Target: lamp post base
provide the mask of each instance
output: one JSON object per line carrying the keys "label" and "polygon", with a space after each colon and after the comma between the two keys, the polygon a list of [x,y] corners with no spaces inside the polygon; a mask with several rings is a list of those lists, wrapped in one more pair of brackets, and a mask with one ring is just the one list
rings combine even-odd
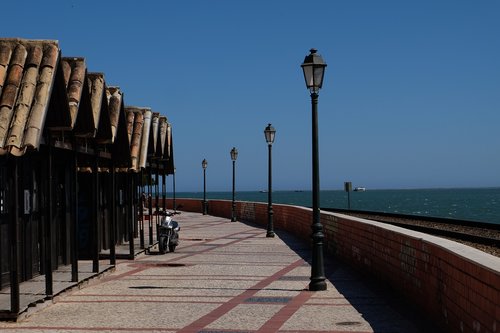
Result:
{"label": "lamp post base", "polygon": [[266,235],[266,237],[273,238],[275,237],[275,233],[272,231],[268,231]]}
{"label": "lamp post base", "polygon": [[319,280],[312,279],[309,285],[309,291],[322,291],[327,290],[326,282],[325,282],[324,278],[317,279]]}

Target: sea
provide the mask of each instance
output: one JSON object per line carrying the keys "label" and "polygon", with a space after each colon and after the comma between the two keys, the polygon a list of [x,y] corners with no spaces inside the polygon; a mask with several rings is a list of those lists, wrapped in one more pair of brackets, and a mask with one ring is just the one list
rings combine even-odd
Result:
{"label": "sea", "polygon": [[[500,224],[500,187],[493,188],[464,188],[442,189],[404,189],[353,191],[348,193],[340,190],[321,190],[320,195],[320,207],[325,208],[362,210],[376,212],[382,212],[423,216],[428,216],[473,221]],[[272,202],[277,203],[312,207],[312,196],[311,191],[272,191]],[[235,195],[235,200],[240,201],[268,202],[268,193],[264,191],[237,191]],[[232,200],[232,192],[206,192],[207,199],[221,199]],[[203,192],[176,192],[176,198],[203,198]],[[167,193],[170,198],[172,193]]]}

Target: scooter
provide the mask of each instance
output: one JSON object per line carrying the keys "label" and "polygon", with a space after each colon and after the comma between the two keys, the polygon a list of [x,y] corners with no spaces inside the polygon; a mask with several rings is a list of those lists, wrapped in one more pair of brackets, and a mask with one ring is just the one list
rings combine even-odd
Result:
{"label": "scooter", "polygon": [[178,223],[171,218],[174,213],[164,212],[161,218],[159,228],[159,242],[158,246],[159,248],[159,252],[162,254],[166,253],[168,248],[168,252],[174,252],[176,248],[179,243],[179,235],[180,227]]}

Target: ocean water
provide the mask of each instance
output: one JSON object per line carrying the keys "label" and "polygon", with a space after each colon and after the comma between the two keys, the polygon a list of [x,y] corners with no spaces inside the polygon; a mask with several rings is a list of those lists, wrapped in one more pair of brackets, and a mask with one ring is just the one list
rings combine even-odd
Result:
{"label": "ocean water", "polygon": [[[362,210],[450,218],[500,224],[500,188],[469,188],[465,189],[419,189],[397,190],[367,190],[363,192],[350,192],[350,208],[354,210]],[[272,202],[310,207],[312,203],[311,191],[272,191]],[[347,192],[336,190],[320,191],[320,208],[333,208],[348,209],[348,197]],[[257,191],[236,192],[236,201],[245,201],[268,202],[268,194]],[[232,192],[206,192],[207,199],[223,199],[232,200]],[[183,192],[175,194],[179,198],[203,198],[203,192]],[[167,193],[170,198],[172,193]]]}

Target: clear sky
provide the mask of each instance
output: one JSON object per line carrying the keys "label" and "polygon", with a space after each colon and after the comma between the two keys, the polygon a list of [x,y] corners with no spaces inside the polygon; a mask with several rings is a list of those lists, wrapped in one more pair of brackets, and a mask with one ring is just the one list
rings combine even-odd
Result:
{"label": "clear sky", "polygon": [[315,1],[271,0],[96,1],[92,0],[32,1],[9,1],[2,4],[0,34],[4,37],[59,40],[63,56],[84,56],[90,72],[104,72],[107,84],[121,86],[126,105],[147,106],[167,116],[173,127],[177,191],[203,191],[202,159],[207,158],[207,191],[231,191],[231,169],[230,150],[234,146],[238,149],[237,190],[258,190],[267,188],[267,148],[263,131],[269,122],[277,129],[273,153],[273,190],[311,189],[311,106],[300,66],[310,48],[315,47],[328,65],[319,99],[319,136],[321,189],[342,189],[344,181],[369,188],[500,187],[500,1],[492,0],[390,0],[319,0]]}

